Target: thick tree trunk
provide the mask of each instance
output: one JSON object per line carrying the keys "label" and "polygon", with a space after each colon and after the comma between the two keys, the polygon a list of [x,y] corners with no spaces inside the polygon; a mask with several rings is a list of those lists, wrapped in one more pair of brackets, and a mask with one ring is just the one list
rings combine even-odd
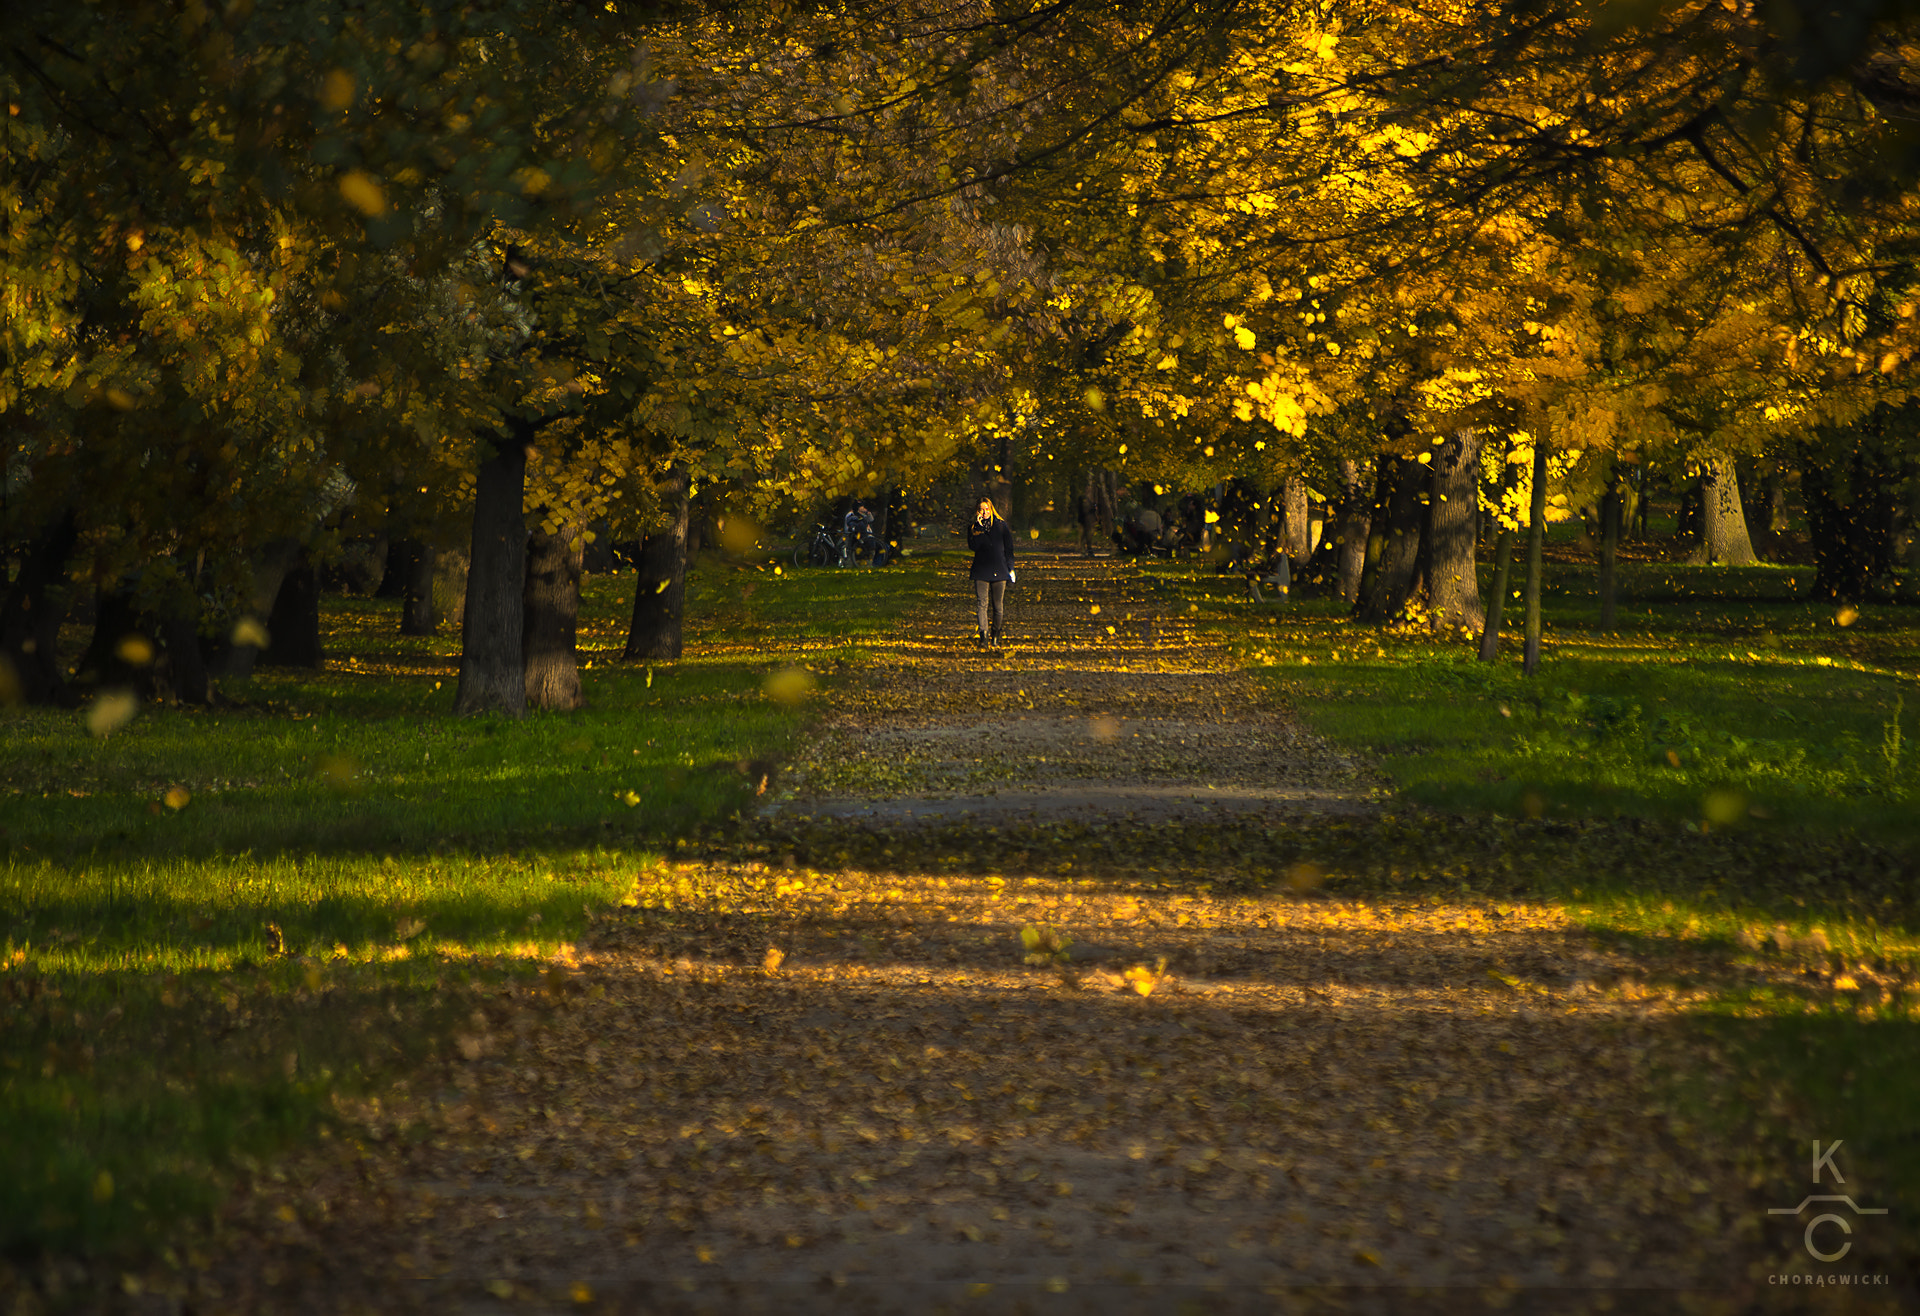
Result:
{"label": "thick tree trunk", "polygon": [[145,631],[132,590],[122,585],[96,592],[93,631],[75,671],[85,684],[146,690],[153,660],[158,654],[154,638]]}
{"label": "thick tree trunk", "polygon": [[266,665],[311,668],[319,668],[324,661],[319,622],[320,589],[317,573],[303,550],[292,567],[284,571],[267,624],[269,645],[258,661]]}
{"label": "thick tree trunk", "polygon": [[529,538],[524,599],[524,647],[526,702],[531,707],[549,711],[572,711],[582,705],[576,643],[583,553],[572,528],[563,526],[557,535],[535,531]]}
{"label": "thick tree trunk", "polygon": [[1344,459],[1341,464],[1342,492],[1334,523],[1335,548],[1338,555],[1338,586],[1341,598],[1349,603],[1357,602],[1369,537],[1370,509],[1360,463]]}
{"label": "thick tree trunk", "polygon": [[1702,550],[1703,540],[1701,481],[1696,478],[1689,480],[1682,491],[1676,516],[1676,535],[1675,546],[1686,550],[1682,560],[1694,561]]}
{"label": "thick tree trunk", "polygon": [[1515,531],[1503,526],[1499,532],[1494,549],[1494,571],[1490,601],[1486,609],[1480,644],[1479,657],[1482,662],[1492,662],[1497,659],[1505,606],[1510,590],[1510,572]]}
{"label": "thick tree trunk", "polygon": [[1803,449],[1801,484],[1816,567],[1812,596],[1822,600],[1859,603],[1867,598],[1873,581],[1892,568],[1893,491],[1898,468],[1863,442],[1835,464],[1822,464],[1827,454],[1818,448]]}
{"label": "thick tree trunk", "polygon": [[1311,556],[1313,548],[1309,527],[1309,502],[1307,484],[1303,477],[1297,474],[1287,477],[1277,492],[1278,511],[1282,526],[1286,553],[1293,563],[1304,563]]}
{"label": "thick tree trunk", "polygon": [[1722,456],[1713,458],[1703,466],[1699,484],[1700,510],[1700,538],[1692,559],[1699,564],[1750,565],[1757,561],[1747,530],[1734,464],[1731,459]]}
{"label": "thick tree trunk", "polygon": [[1616,627],[1617,593],[1617,553],[1624,513],[1623,487],[1625,483],[1621,469],[1616,465],[1613,470],[1608,489],[1600,504],[1601,535],[1598,590],[1600,598],[1599,630],[1610,633]]}
{"label": "thick tree trunk", "polygon": [[374,591],[374,598],[387,599],[405,598],[408,574],[420,547],[420,542],[404,532],[389,535],[381,579]]}
{"label": "thick tree trunk", "polygon": [[264,632],[285,576],[299,557],[302,548],[299,540],[290,537],[270,542],[255,552],[249,561],[252,580],[247,609],[229,633],[203,640],[202,649],[209,676],[235,678],[249,677],[264,650],[263,646],[251,642],[251,636],[241,633],[240,621],[254,623],[246,630]]}
{"label": "thick tree trunk", "polygon": [[432,546],[413,540],[396,541],[390,551],[392,555],[405,555],[401,568],[402,584],[401,634],[411,636],[428,636],[437,633],[439,621],[434,595],[436,552]]}
{"label": "thick tree trunk", "polygon": [[0,667],[0,703],[16,698],[31,704],[64,704],[73,701],[58,653],[58,636],[65,604],[59,588],[65,579],[66,565],[78,541],[76,519],[70,510],[45,528],[34,540],[0,611]]}
{"label": "thick tree trunk", "polygon": [[642,541],[630,630],[623,657],[629,660],[677,661],[682,654],[686,564],[686,538],[689,512],[687,475],[683,467],[673,466],[660,486],[661,502],[671,519],[665,528],[647,536]]}
{"label": "thick tree trunk", "polygon": [[1379,624],[1395,619],[1411,599],[1419,563],[1425,508],[1426,468],[1415,460],[1383,455],[1378,459],[1379,469],[1367,554],[1368,561],[1354,618],[1362,623]]}
{"label": "thick tree trunk", "polygon": [[156,684],[178,702],[199,705],[211,703],[211,690],[207,667],[204,661],[196,617],[189,612],[183,611],[166,618],[159,626],[164,642],[161,662],[156,673]]}
{"label": "thick tree trunk", "polygon": [[1910,459],[1908,463],[1908,541],[1905,565],[1906,569],[1898,596],[1908,602],[1920,602],[1920,459]]}
{"label": "thick tree trunk", "polygon": [[454,712],[465,715],[492,711],[519,718],[526,712],[526,689],[523,655],[523,599],[527,538],[523,507],[529,433],[519,424],[512,433],[496,438],[494,453],[478,469],[469,568],[462,626],[462,659]]}
{"label": "thick tree trunk", "polygon": [[1477,532],[1481,436],[1477,431],[1463,430],[1434,451],[1431,466],[1431,483],[1427,531],[1429,608],[1435,626],[1478,631],[1486,624],[1477,578]]}
{"label": "thick tree trunk", "polygon": [[1530,494],[1526,591],[1525,642],[1522,673],[1531,677],[1538,669],[1542,640],[1542,608],[1543,554],[1547,500],[1547,445],[1543,435],[1535,435]]}

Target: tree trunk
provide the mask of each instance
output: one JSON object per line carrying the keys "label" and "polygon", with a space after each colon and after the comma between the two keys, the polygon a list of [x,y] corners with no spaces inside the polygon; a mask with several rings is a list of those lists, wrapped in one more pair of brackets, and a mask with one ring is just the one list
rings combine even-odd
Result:
{"label": "tree trunk", "polygon": [[132,589],[122,584],[96,592],[94,629],[75,671],[82,682],[97,686],[116,686],[142,690],[148,689],[152,660],[158,653],[152,637],[145,632]]}
{"label": "tree trunk", "polygon": [[1477,578],[1477,521],[1482,437],[1478,431],[1461,430],[1433,453],[1426,542],[1428,547],[1428,582],[1430,613],[1436,626],[1478,631],[1484,627],[1485,619]]}
{"label": "tree trunk", "polygon": [[1683,547],[1687,550],[1682,560],[1695,561],[1704,546],[1704,528],[1702,524],[1703,503],[1700,479],[1696,478],[1688,481],[1681,495],[1676,517],[1676,548]]}
{"label": "tree trunk", "polygon": [[1535,434],[1530,494],[1526,594],[1525,638],[1523,673],[1532,677],[1539,665],[1542,636],[1542,605],[1543,553],[1547,500],[1547,447],[1544,435]]}
{"label": "tree trunk", "polygon": [[1342,494],[1335,519],[1334,546],[1338,555],[1338,589],[1343,600],[1351,604],[1358,600],[1369,535],[1369,504],[1359,462],[1344,459],[1341,463]]}
{"label": "tree trunk", "polygon": [[1747,530],[1734,463],[1724,456],[1715,456],[1703,466],[1699,484],[1700,502],[1700,541],[1691,559],[1700,564],[1751,565],[1757,561]]}
{"label": "tree trunk", "polygon": [[1598,588],[1600,597],[1599,629],[1603,632],[1612,632],[1616,625],[1617,591],[1617,552],[1624,515],[1623,474],[1617,463],[1613,469],[1608,489],[1600,504],[1601,539]]}
{"label": "tree trunk", "polygon": [[1908,463],[1908,541],[1906,557],[1906,570],[1899,595],[1906,602],[1920,602],[1920,459],[1910,459]]}
{"label": "tree trunk", "polygon": [[373,597],[381,599],[405,598],[409,572],[420,547],[419,541],[403,533],[393,533],[388,538],[386,555],[381,578],[374,591]]}
{"label": "tree trunk", "polygon": [[[243,618],[264,629],[287,573],[299,558],[302,546],[298,539],[289,537],[270,542],[255,553],[251,560],[252,585],[247,612]],[[209,673],[214,676],[243,678],[249,676],[264,650],[262,646],[247,641],[231,633],[206,641],[203,650]]]}
{"label": "tree trunk", "polygon": [[0,611],[0,672],[0,705],[16,698],[31,704],[63,704],[71,702],[65,672],[59,660],[58,637],[65,602],[58,588],[64,582],[67,563],[78,541],[76,518],[70,509],[36,536]]}
{"label": "tree trunk", "polygon": [[527,541],[523,507],[529,431],[523,424],[515,424],[512,433],[496,438],[494,452],[478,469],[470,557],[462,629],[462,659],[454,712],[461,714],[496,712],[515,718],[525,715],[526,689],[523,655],[523,598]]}
{"label": "tree trunk", "polygon": [[572,527],[562,526],[558,534],[532,533],[528,544],[524,598],[524,651],[526,701],[530,707],[550,711],[572,711],[582,705],[576,642],[583,554]]}
{"label": "tree trunk", "polygon": [[623,657],[629,660],[677,661],[682,654],[686,564],[686,538],[689,512],[688,478],[683,466],[673,465],[660,486],[661,502],[671,518],[666,527],[645,537],[641,547],[630,630]]}
{"label": "tree trunk", "polygon": [[466,553],[438,547],[434,554],[434,573],[431,581],[433,613],[437,624],[464,627],[466,591],[469,572],[469,559]]}
{"label": "tree trunk", "polygon": [[211,702],[211,690],[207,668],[202,654],[197,619],[192,613],[183,610],[165,618],[158,628],[164,641],[162,660],[156,672],[156,687],[162,686],[177,702],[204,706]]}
{"label": "tree trunk", "polygon": [[1827,464],[1827,452],[1821,448],[1803,447],[1801,484],[1816,568],[1812,597],[1823,600],[1858,603],[1866,600],[1873,580],[1887,572],[1892,564],[1893,493],[1899,468],[1863,441],[1840,459]]}
{"label": "tree trunk", "polygon": [[1277,492],[1278,510],[1283,526],[1285,548],[1288,556],[1293,562],[1304,563],[1311,555],[1313,547],[1308,524],[1308,494],[1306,481],[1298,474],[1287,477]]}
{"label": "tree trunk", "polygon": [[1378,459],[1379,469],[1367,554],[1368,561],[1354,618],[1363,623],[1378,624],[1393,620],[1410,602],[1418,566],[1426,508],[1423,502],[1426,482],[1426,467],[1414,460],[1384,454]]}
{"label": "tree trunk", "polygon": [[270,644],[258,660],[265,665],[319,669],[325,660],[320,637],[319,614],[320,596],[318,574],[302,549],[293,565],[285,571],[274,599],[267,627]]}
{"label": "tree trunk", "polygon": [[402,566],[402,585],[401,634],[411,636],[428,636],[437,633],[439,618],[435,604],[434,591],[436,552],[432,546],[413,540],[395,541],[390,553],[394,555],[406,554]]}
{"label": "tree trunk", "polygon": [[1484,662],[1492,662],[1497,659],[1505,606],[1509,593],[1512,550],[1515,536],[1514,531],[1503,526],[1499,532],[1494,550],[1494,572],[1490,602],[1486,610],[1480,644],[1479,659]]}

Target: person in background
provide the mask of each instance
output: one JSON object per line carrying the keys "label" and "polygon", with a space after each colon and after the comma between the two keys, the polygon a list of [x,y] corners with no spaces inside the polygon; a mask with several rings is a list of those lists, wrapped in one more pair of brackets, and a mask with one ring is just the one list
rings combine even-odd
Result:
{"label": "person in background", "polygon": [[1001,645],[1004,637],[1004,598],[1007,584],[1014,580],[1014,543],[1011,531],[990,498],[982,497],[968,531],[968,545],[974,555],[969,574],[975,588],[978,607],[978,630],[976,643],[982,647]]}

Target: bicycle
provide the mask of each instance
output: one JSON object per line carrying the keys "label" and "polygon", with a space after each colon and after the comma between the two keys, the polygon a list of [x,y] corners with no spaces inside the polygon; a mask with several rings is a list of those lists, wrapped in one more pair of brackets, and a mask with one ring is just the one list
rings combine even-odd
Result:
{"label": "bicycle", "polygon": [[793,561],[795,567],[808,566],[823,567],[840,563],[842,555],[842,545],[838,538],[824,522],[815,525],[811,538],[795,546]]}

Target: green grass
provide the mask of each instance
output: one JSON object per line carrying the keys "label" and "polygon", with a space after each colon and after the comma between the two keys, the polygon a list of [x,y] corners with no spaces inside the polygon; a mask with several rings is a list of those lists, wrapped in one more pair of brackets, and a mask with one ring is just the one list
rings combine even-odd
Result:
{"label": "green grass", "polygon": [[918,562],[887,572],[781,573],[705,560],[690,579],[688,658],[651,668],[619,663],[632,578],[589,577],[582,606],[585,711],[519,719],[450,717],[459,637],[400,638],[395,604],[329,598],[325,671],[270,670],[222,689],[227,702],[209,710],[150,708],[108,737],[89,735],[83,711],[0,711],[0,784],[6,803],[0,847],[0,1251],[114,1252],[151,1244],[212,1207],[232,1171],[324,1129],[338,1101],[427,1074],[477,997],[515,987],[630,889],[642,872],[753,800],[763,763],[781,758],[808,715],[805,707],[766,698],[768,673],[798,667],[826,680],[890,628]]}
{"label": "green grass", "polygon": [[1714,826],[1827,830],[1905,842],[1920,838],[1920,612],[1872,608],[1843,628],[1833,608],[1797,601],[1806,569],[1623,566],[1622,629],[1604,635],[1595,630],[1591,570],[1553,563],[1547,571],[1545,658],[1536,678],[1521,676],[1514,629],[1499,664],[1481,664],[1471,644],[1353,625],[1337,601],[1247,604],[1237,582],[1167,566],[1154,569],[1163,587],[1187,595],[1231,630],[1244,660],[1316,730],[1340,743],[1368,749],[1401,798],[1439,809],[1533,816],[1651,817]]}

